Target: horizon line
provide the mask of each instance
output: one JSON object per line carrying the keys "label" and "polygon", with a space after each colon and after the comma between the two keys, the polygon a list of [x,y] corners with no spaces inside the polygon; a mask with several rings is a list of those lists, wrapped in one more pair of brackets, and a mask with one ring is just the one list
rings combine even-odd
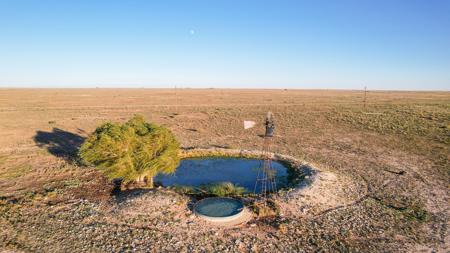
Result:
{"label": "horizon line", "polygon": [[[173,89],[181,90],[185,89],[194,90],[210,90],[214,89],[221,90],[301,90],[340,91],[365,91],[364,87],[360,89],[350,88],[255,88],[251,87],[247,88],[218,87],[180,87],[176,86],[172,87],[122,87],[124,86],[112,87],[108,86],[104,87],[75,87],[71,86],[61,87],[43,86],[33,87],[24,87],[4,86],[0,86],[0,90],[7,89],[43,89],[41,90],[50,89],[147,89],[151,90],[152,89],[156,90],[158,89],[175,90]],[[438,89],[381,89],[371,89],[367,86],[367,91],[394,92],[450,92],[450,89],[445,90],[445,89],[440,90]]]}

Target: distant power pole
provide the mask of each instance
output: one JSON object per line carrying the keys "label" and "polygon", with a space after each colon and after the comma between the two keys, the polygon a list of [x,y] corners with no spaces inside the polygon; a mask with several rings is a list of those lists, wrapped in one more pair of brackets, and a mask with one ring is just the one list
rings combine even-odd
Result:
{"label": "distant power pole", "polygon": [[363,104],[365,110],[366,108],[367,94],[367,86],[365,86],[364,89],[364,97]]}
{"label": "distant power pole", "polygon": [[177,115],[179,113],[178,110],[179,112],[178,107],[178,97],[177,86],[176,84],[174,88],[175,94],[175,110]]}

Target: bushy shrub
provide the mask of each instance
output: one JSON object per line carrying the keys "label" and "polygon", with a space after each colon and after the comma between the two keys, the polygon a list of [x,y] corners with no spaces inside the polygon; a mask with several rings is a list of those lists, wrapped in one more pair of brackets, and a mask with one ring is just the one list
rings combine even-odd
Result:
{"label": "bushy shrub", "polygon": [[169,129],[158,125],[145,122],[144,118],[140,115],[136,115],[125,124],[113,123],[106,123],[97,128],[94,133],[89,136],[80,149],[79,156],[87,163],[93,165],[106,175],[109,179],[122,178],[125,185],[136,182],[144,185],[148,187],[153,187],[153,177],[159,173],[173,173],[179,165],[179,143]]}
{"label": "bushy shrub", "polygon": [[200,194],[197,189],[191,186],[179,185],[174,185],[170,187],[168,187],[176,192],[183,194]]}
{"label": "bushy shrub", "polygon": [[243,187],[237,186],[230,182],[223,182],[219,183],[209,184],[203,185],[199,188],[208,194],[209,194],[222,197],[227,196],[239,196],[245,193],[246,193],[246,189]]}
{"label": "bushy shrub", "polygon": [[219,183],[204,184],[197,187],[180,185],[176,185],[169,187],[173,190],[179,193],[186,194],[194,195],[209,196],[217,196],[221,197],[230,196],[241,196],[247,193],[246,188],[238,186],[230,182],[221,182]]}

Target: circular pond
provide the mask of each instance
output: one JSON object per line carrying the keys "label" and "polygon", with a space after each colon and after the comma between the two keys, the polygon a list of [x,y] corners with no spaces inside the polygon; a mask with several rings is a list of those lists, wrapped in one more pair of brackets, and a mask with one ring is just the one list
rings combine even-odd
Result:
{"label": "circular pond", "polygon": [[200,201],[196,203],[194,207],[194,211],[196,215],[208,220],[215,221],[230,221],[235,219],[239,217],[244,209],[244,206],[242,202],[236,199],[219,197],[215,197],[213,198],[207,198]]}
{"label": "circular pond", "polygon": [[[168,175],[158,175],[154,180],[160,183],[164,186],[172,186],[176,185],[183,186],[191,186],[195,187],[207,184],[212,184],[224,182],[230,182],[234,184],[245,188],[249,192],[253,192],[257,176],[258,170],[261,166],[262,160],[258,159],[234,158],[193,158],[189,159],[183,159],[180,164],[175,173]],[[273,168],[276,172],[275,176],[278,189],[292,187],[296,185],[302,181],[304,175],[297,172],[296,170],[289,168],[278,162],[272,161]],[[257,194],[260,189],[256,189]]]}

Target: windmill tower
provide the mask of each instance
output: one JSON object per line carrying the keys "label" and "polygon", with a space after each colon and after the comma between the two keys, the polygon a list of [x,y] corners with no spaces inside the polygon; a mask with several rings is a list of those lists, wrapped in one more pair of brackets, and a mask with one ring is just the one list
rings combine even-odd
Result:
{"label": "windmill tower", "polygon": [[266,198],[268,194],[272,192],[276,192],[276,170],[272,167],[271,146],[273,135],[274,129],[275,127],[273,114],[270,112],[268,112],[265,121],[265,127],[266,127],[263,144],[263,160],[260,167],[258,169],[256,181],[254,189],[254,193],[260,193],[261,198]]}

